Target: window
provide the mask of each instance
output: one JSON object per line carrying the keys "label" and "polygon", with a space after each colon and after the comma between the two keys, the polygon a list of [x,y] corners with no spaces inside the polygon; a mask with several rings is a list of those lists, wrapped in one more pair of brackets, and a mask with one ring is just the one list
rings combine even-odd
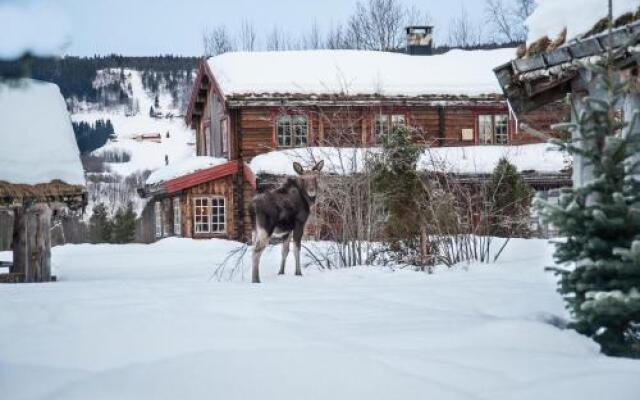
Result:
{"label": "window", "polygon": [[221,145],[222,153],[224,154],[228,154],[228,121],[226,118],[220,120],[220,125]]}
{"label": "window", "polygon": [[226,223],[225,219],[226,215],[225,208],[225,199],[222,197],[203,197],[194,199],[194,225],[196,234],[205,233],[224,233],[226,229]]}
{"label": "window", "polygon": [[302,147],[307,145],[307,140],[308,126],[307,117],[303,115],[296,115],[292,116],[288,115],[284,115],[279,117],[277,121],[276,134],[277,147]]}
{"label": "window", "polygon": [[155,237],[160,239],[163,235],[163,231],[162,208],[162,204],[160,201],[156,201],[154,205],[155,227]]}
{"label": "window", "polygon": [[507,144],[508,140],[508,115],[495,115],[495,144]]}
{"label": "window", "polygon": [[499,114],[495,115],[490,114],[480,115],[478,117],[479,144],[508,144],[508,115],[504,114]]}
{"label": "window", "polygon": [[492,115],[478,115],[479,133],[479,140],[480,144],[491,144],[493,141],[493,130]]}
{"label": "window", "polygon": [[378,114],[375,116],[374,127],[374,131],[376,138],[380,137],[398,129],[406,126],[406,118],[404,114]]}
{"label": "window", "polygon": [[181,214],[180,197],[175,197],[173,200],[173,216],[174,228],[173,226],[175,236],[180,236],[182,235],[181,230]]}

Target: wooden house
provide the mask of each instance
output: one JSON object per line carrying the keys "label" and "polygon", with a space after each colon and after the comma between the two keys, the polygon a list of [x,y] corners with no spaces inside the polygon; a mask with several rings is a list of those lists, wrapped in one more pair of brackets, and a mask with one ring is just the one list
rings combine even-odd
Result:
{"label": "wooden house", "polygon": [[51,221],[56,213],[82,209],[87,203],[84,175],[79,152],[65,102],[56,84],[24,79],[22,80],[0,82],[0,181],[0,212],[10,212],[13,216],[13,259],[9,266],[9,273],[0,274],[0,282],[31,282],[51,280]]}
{"label": "wooden house", "polygon": [[[516,118],[502,94],[492,71],[494,66],[511,58],[515,49],[504,49],[469,51],[453,50],[441,55],[431,55],[431,29],[424,27],[407,28],[410,50],[404,53],[340,50],[228,53],[200,62],[185,121],[196,131],[196,157],[220,159],[224,162],[160,182],[151,182],[140,190],[142,194],[151,198],[156,238],[174,235],[199,238],[216,237],[243,239],[251,234],[247,207],[256,184],[250,163],[257,156],[278,150],[322,146],[329,147],[364,148],[377,146],[380,136],[401,125],[411,129],[416,141],[430,147],[498,145],[507,146],[539,142],[541,140],[519,129]],[[549,124],[563,120],[568,110],[557,104],[551,104],[544,109],[519,118],[550,135]]]}

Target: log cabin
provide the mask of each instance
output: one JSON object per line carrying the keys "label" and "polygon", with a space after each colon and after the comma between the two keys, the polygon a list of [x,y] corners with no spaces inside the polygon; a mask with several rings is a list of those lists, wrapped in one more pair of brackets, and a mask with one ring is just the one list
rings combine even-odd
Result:
{"label": "log cabin", "polygon": [[57,85],[28,79],[0,81],[0,190],[0,212],[12,213],[14,226],[12,243],[13,257],[7,273],[0,273],[0,282],[40,282],[54,279],[51,273],[51,221],[56,213],[83,209],[87,203],[84,175],[79,151],[64,99]]}
{"label": "log cabin", "polygon": [[[245,239],[251,235],[247,206],[258,183],[250,163],[258,156],[289,149],[322,147],[341,148],[373,148],[383,135],[402,125],[411,130],[416,141],[427,147],[511,146],[538,143],[542,140],[522,131],[492,72],[494,66],[509,59],[516,49],[474,50],[454,50],[438,55],[432,55],[431,27],[408,27],[407,32],[407,49],[404,53],[351,50],[330,50],[226,53],[200,62],[185,120],[196,132],[196,156],[182,165],[169,165],[165,169],[173,172],[161,178],[153,177],[139,192],[152,200],[146,211],[154,219],[154,239],[175,235],[187,237]],[[553,134],[549,126],[569,115],[566,107],[554,102],[539,111],[519,117],[545,134]]]}

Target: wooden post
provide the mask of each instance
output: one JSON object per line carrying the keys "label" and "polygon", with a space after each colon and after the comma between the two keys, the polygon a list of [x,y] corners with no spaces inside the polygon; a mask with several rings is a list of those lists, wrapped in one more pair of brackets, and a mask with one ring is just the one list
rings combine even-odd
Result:
{"label": "wooden post", "polygon": [[23,274],[25,282],[42,282],[51,280],[51,239],[50,235],[52,210],[46,203],[39,203],[34,205],[30,205],[20,208],[14,209],[14,225],[13,248],[14,261],[12,270],[9,272]]}
{"label": "wooden post", "polygon": [[9,272],[19,274],[24,274],[26,269],[26,224],[25,211],[24,207],[17,207],[13,209],[14,223],[13,237],[12,241],[13,259],[13,264]]}

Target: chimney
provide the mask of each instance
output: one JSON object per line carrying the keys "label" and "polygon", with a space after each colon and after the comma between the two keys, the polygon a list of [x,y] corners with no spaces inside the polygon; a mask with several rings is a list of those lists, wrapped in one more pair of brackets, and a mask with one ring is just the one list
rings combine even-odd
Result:
{"label": "chimney", "polygon": [[406,46],[406,54],[413,55],[432,55],[432,36],[433,26],[410,26],[406,28],[407,43]]}

